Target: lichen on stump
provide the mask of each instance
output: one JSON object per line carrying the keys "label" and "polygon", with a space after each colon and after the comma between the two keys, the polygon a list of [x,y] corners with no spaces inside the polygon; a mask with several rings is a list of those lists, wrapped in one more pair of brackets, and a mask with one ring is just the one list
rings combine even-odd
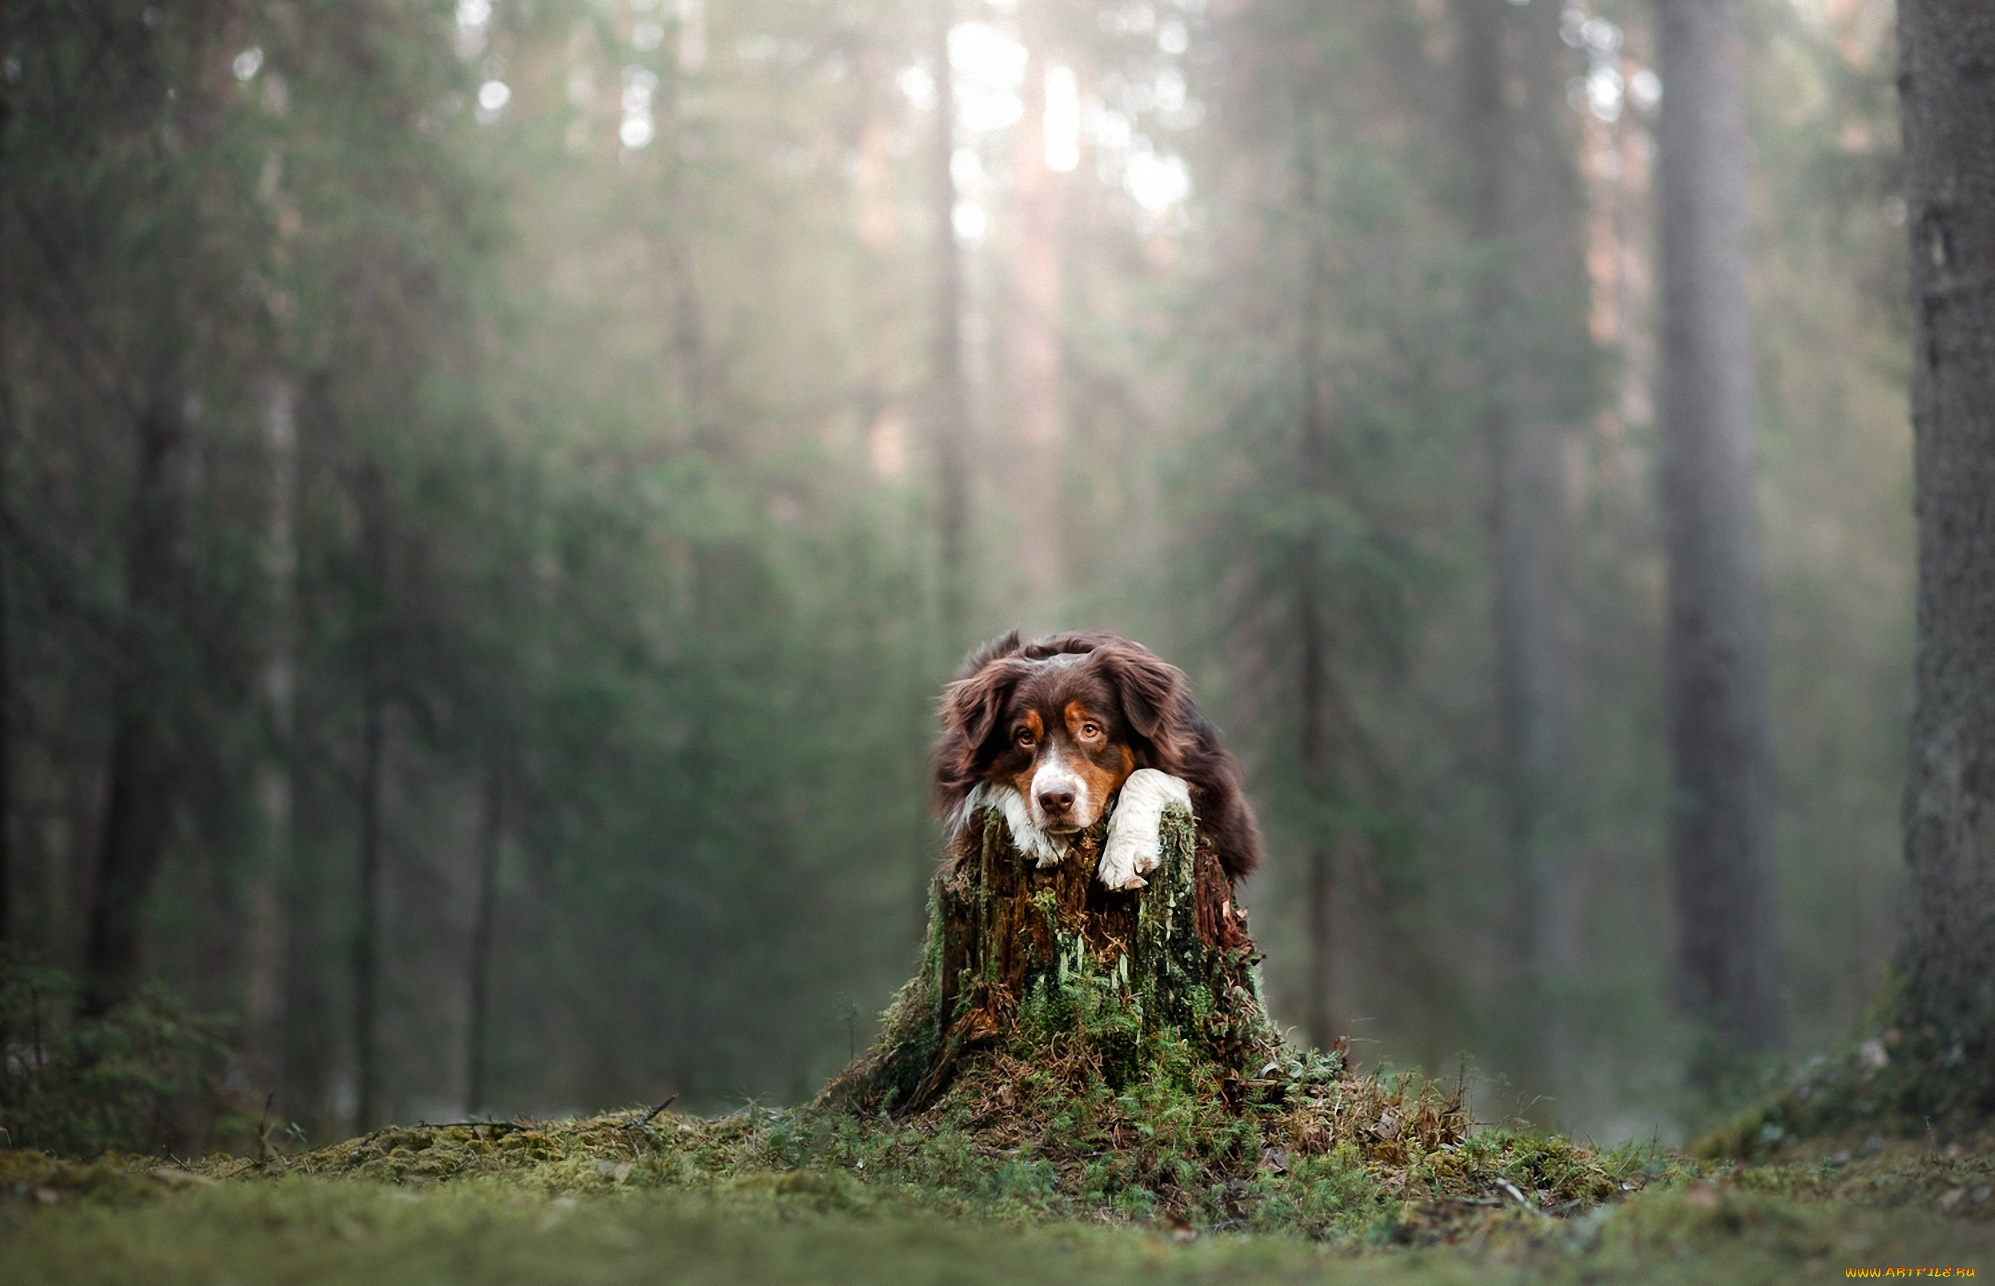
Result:
{"label": "lichen on stump", "polygon": [[1067,859],[1046,870],[1019,852],[997,810],[960,829],[934,882],[921,971],[902,991],[886,1014],[878,1044],[826,1087],[820,1103],[868,1111],[917,1111],[945,1090],[968,1058],[1000,1048],[1014,1057],[1051,1056],[1079,1041],[1113,1087],[1142,1076],[1161,1043],[1212,1065],[1222,1085],[1244,1086],[1268,1065],[1294,1061],[1262,1005],[1245,913],[1234,903],[1229,880],[1188,813],[1175,807],[1164,814],[1161,864],[1140,892],[1109,891],[1094,877],[1108,819],[1078,836]]}

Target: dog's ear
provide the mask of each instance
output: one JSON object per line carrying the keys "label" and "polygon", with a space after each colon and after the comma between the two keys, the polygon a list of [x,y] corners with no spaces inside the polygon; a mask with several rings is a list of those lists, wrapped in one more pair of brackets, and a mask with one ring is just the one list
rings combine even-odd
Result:
{"label": "dog's ear", "polygon": [[1141,647],[1121,642],[1096,648],[1089,659],[1109,680],[1121,701],[1123,713],[1133,731],[1156,744],[1168,760],[1174,760],[1176,743],[1183,737],[1183,712],[1190,686],[1182,672]]}
{"label": "dog's ear", "polygon": [[997,721],[1011,695],[1030,667],[1016,660],[1005,658],[987,664],[975,673],[950,684],[944,690],[941,719],[944,735],[956,731],[971,750],[982,751],[995,732]]}
{"label": "dog's ear", "polygon": [[990,757],[990,746],[1000,733],[998,722],[1013,692],[1030,666],[1013,658],[1005,658],[986,663],[976,672],[952,682],[945,688],[940,711],[941,732],[934,750],[934,783],[937,808],[945,815],[953,814],[978,783],[980,772]]}
{"label": "dog's ear", "polygon": [[955,680],[960,681],[970,679],[995,661],[1020,654],[1024,650],[1019,629],[1014,628],[1005,634],[971,651],[966,657],[955,673]]}

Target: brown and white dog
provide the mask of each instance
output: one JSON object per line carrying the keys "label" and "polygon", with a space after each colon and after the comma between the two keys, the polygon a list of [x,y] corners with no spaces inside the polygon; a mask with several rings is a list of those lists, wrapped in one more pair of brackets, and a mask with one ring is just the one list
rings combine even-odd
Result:
{"label": "brown and white dog", "polygon": [[1250,875],[1261,859],[1258,826],[1245,798],[1237,765],[1193,700],[1184,674],[1136,643],[1103,633],[1066,633],[1024,642],[1014,630],[970,655],[942,697],[940,736],[933,751],[936,807],[959,830],[987,806],[1002,811],[1018,849],[1049,868],[1066,858],[1072,838],[1113,809],[1097,875],[1112,890],[1138,889],[1161,861],[1159,830],[1164,809],[1171,803],[1189,807],[1231,881]]}

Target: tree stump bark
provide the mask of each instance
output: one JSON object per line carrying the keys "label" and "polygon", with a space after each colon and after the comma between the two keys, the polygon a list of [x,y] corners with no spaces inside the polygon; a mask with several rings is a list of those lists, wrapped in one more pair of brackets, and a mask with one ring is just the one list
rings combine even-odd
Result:
{"label": "tree stump bark", "polygon": [[1173,807],[1163,816],[1161,864],[1142,891],[1109,891],[1094,877],[1108,818],[1078,836],[1066,860],[1045,871],[1016,850],[1003,817],[992,809],[960,830],[934,880],[921,969],[887,1011],[878,1043],[825,1088],[819,1103],[864,1111],[917,1112],[943,1094],[962,1067],[982,1051],[1004,1047],[1020,1057],[1048,1056],[1056,1045],[1078,1039],[1090,1045],[1106,1079],[1116,1086],[1141,1077],[1160,1041],[1189,1044],[1193,1053],[1217,1066],[1222,1082],[1251,1079],[1269,1062],[1290,1057],[1261,1000],[1254,945],[1227,876],[1187,812]]}

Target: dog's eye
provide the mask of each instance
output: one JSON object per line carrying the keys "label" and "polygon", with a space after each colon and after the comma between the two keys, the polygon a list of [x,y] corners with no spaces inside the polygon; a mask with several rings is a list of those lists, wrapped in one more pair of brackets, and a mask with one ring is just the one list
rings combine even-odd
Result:
{"label": "dog's eye", "polygon": [[1083,737],[1091,738],[1100,735],[1101,730],[1098,725],[1090,722],[1083,724],[1080,730]]}
{"label": "dog's eye", "polygon": [[1016,735],[1016,741],[1021,747],[1030,748],[1035,740],[1030,730],[1022,729]]}

